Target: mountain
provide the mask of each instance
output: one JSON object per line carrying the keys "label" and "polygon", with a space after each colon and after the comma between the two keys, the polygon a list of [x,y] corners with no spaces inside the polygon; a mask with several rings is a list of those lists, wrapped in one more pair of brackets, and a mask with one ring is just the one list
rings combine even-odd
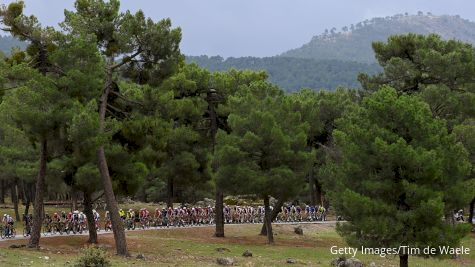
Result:
{"label": "mountain", "polygon": [[[371,45],[373,41],[386,41],[388,37],[395,34],[414,33],[424,34],[435,33],[446,39],[455,39],[475,44],[475,23],[457,16],[450,16],[446,15],[436,16],[429,13],[425,14],[420,11],[417,15],[401,14],[383,18],[375,18],[344,27],[339,31],[335,28],[326,31],[322,34],[313,37],[311,41],[299,48],[293,49],[276,56],[263,58],[251,57],[232,58],[224,59],[218,56],[186,56],[187,63],[193,62],[212,71],[223,71],[232,68],[240,69],[263,70],[267,71],[271,81],[288,91],[294,91],[304,87],[316,89],[324,88],[332,90],[339,86],[356,88],[360,86],[356,78],[359,71],[373,74],[378,72],[382,69],[377,65]],[[0,37],[0,50],[8,54],[12,46],[24,46],[12,37]]]}
{"label": "mountain", "polygon": [[345,27],[339,32],[334,28],[320,35],[313,37],[311,41],[299,48],[290,50],[281,54],[280,57],[308,58],[319,60],[334,60],[355,61],[365,63],[371,63],[375,62],[374,54],[371,47],[371,43],[375,41],[386,41],[389,36],[397,34],[412,33],[424,34],[435,33],[446,39],[455,39],[470,43],[475,44],[475,23],[457,16],[450,16],[446,15],[436,16],[430,13],[424,14],[420,12],[416,15],[401,14],[389,17],[381,18],[375,18]]}
{"label": "mountain", "polygon": [[203,67],[213,70],[226,70],[230,68],[243,69],[266,70],[270,76],[270,80],[288,91],[292,91],[305,87],[317,89],[324,88],[333,89],[340,85],[350,87],[359,87],[356,77],[359,72],[364,72],[372,74],[378,72],[381,68],[376,63],[371,44],[375,41],[386,41],[389,36],[397,34],[413,33],[424,34],[436,33],[446,39],[454,39],[475,44],[475,23],[457,16],[450,16],[446,15],[436,16],[429,13],[425,14],[420,11],[417,15],[401,14],[383,18],[375,18],[344,27],[339,33],[335,27],[321,34],[313,37],[311,41],[299,48],[293,49],[276,56],[263,58],[248,57],[224,59],[220,57],[187,57],[188,62],[194,62]]}
{"label": "mountain", "polygon": [[26,47],[25,43],[18,40],[10,36],[4,36],[0,35],[0,53],[7,54],[9,54],[10,53],[12,48],[14,47],[18,47],[22,49],[26,48]]}
{"label": "mountain", "polygon": [[210,57],[206,56],[188,56],[186,59],[188,63],[195,63],[202,67],[212,71],[224,71],[232,68],[239,69],[266,70],[269,76],[269,80],[288,91],[295,91],[303,88],[324,89],[334,89],[339,86],[355,88],[360,86],[356,79],[358,73],[363,72],[374,74],[380,71],[380,67],[375,63],[370,64],[364,63],[335,60],[318,60],[301,58],[279,57],[268,57],[262,58],[252,57],[230,58],[224,59],[219,56]]}

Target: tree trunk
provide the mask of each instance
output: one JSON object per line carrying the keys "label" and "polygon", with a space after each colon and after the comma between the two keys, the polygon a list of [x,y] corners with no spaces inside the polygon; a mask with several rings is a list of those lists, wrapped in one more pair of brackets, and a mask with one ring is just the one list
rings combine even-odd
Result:
{"label": "tree trunk", "polygon": [[36,190],[36,184],[34,183],[30,183],[29,186],[30,200],[34,207],[35,204]]}
{"label": "tree trunk", "polygon": [[317,196],[317,191],[316,187],[315,178],[313,175],[313,167],[310,171],[310,172],[308,175],[308,186],[310,194],[310,205],[312,206],[316,206],[317,204],[318,199]]}
{"label": "tree trunk", "polygon": [[[280,211],[280,210],[284,203],[285,202],[283,198],[279,199],[276,206],[272,211],[271,222],[274,221],[277,217]],[[265,222],[262,226],[261,230],[260,235],[265,236],[267,235],[267,230]]]}
{"label": "tree trunk", "polygon": [[16,217],[16,221],[20,221],[20,217],[18,209],[18,199],[17,184],[17,180],[15,179],[12,184],[11,189],[11,196],[14,207],[15,217]]}
{"label": "tree trunk", "polygon": [[455,224],[454,216],[453,211],[449,210],[451,211],[446,211],[445,214],[445,223],[449,225],[454,226]]}
{"label": "tree trunk", "polygon": [[20,180],[20,179],[17,178],[16,182],[17,192],[18,201],[19,205],[20,203],[24,204],[25,202],[25,198],[22,184],[20,182],[19,184]]}
{"label": "tree trunk", "polygon": [[29,211],[30,204],[31,200],[31,192],[29,184],[24,181],[22,181],[24,193],[25,199],[25,206],[24,215],[28,215]]}
{"label": "tree trunk", "polygon": [[[121,219],[120,220],[118,205],[114,193],[111,179],[105,154],[104,146],[102,144],[97,151],[98,165],[101,176],[107,205],[111,218],[112,227],[116,248],[117,255],[129,256],[126,240],[125,231]],[[114,61],[111,57],[108,63],[105,86],[101,99],[99,113],[99,134],[103,134],[105,130],[105,118],[107,107],[107,102],[112,84],[112,79],[113,71],[111,67]]]}
{"label": "tree trunk", "polygon": [[35,197],[33,221],[31,236],[29,242],[28,247],[33,248],[38,248],[41,234],[41,230],[43,219],[43,204],[45,185],[45,180],[47,164],[47,141],[45,137],[41,138],[40,155],[40,166],[36,184],[36,195]]}
{"label": "tree trunk", "polygon": [[275,243],[274,242],[273,237],[271,212],[269,202],[269,196],[267,195],[264,196],[265,215],[265,221],[267,232],[268,243],[271,244]]}
{"label": "tree trunk", "polygon": [[147,196],[146,189],[143,185],[140,190],[140,192],[138,198],[141,202],[146,203],[147,201]]}
{"label": "tree trunk", "polygon": [[323,200],[322,187],[320,183],[319,183],[317,179],[313,179],[313,181],[316,191],[315,190],[316,196],[316,205],[323,205]]}
{"label": "tree trunk", "polygon": [[406,254],[402,255],[399,256],[400,260],[400,267],[408,267],[408,255]]}
{"label": "tree trunk", "polygon": [[25,204],[24,214],[27,215],[28,215],[29,211],[30,203],[30,201],[28,197]]}
{"label": "tree trunk", "polygon": [[224,218],[223,207],[224,209],[223,200],[223,192],[218,188],[216,188],[216,193],[215,214],[215,219],[216,223],[215,236],[218,237],[224,237]]}
{"label": "tree trunk", "polygon": [[90,193],[86,192],[84,192],[84,215],[85,213],[87,219],[89,236],[88,243],[93,244],[97,244],[97,230],[95,226],[95,222],[94,217],[92,210],[93,210],[92,206],[92,202]]}
{"label": "tree trunk", "polygon": [[0,185],[1,185],[0,192],[0,204],[4,204],[5,202],[5,190],[6,192],[5,180],[2,179]]}
{"label": "tree trunk", "polygon": [[21,180],[21,189],[23,197],[23,204],[26,205],[26,202],[28,198],[26,186],[26,184],[24,180]]}
{"label": "tree trunk", "polygon": [[77,200],[78,194],[77,196],[77,192],[73,187],[71,190],[71,212],[77,210],[78,210]]}
{"label": "tree trunk", "polygon": [[129,256],[127,246],[124,228],[121,220],[119,214],[118,204],[117,204],[113,190],[112,182],[110,177],[106,159],[103,145],[98,149],[97,153],[99,161],[99,166],[102,179],[107,206],[111,217],[112,229],[113,230],[116,247],[116,254],[124,256]]}
{"label": "tree trunk", "polygon": [[174,192],[173,183],[173,178],[171,177],[170,176],[167,180],[167,207],[169,207],[173,208],[173,196]]}
{"label": "tree trunk", "polygon": [[473,219],[474,217],[475,201],[475,196],[470,203],[469,208],[470,209],[469,212],[468,223],[473,224],[475,224]]}

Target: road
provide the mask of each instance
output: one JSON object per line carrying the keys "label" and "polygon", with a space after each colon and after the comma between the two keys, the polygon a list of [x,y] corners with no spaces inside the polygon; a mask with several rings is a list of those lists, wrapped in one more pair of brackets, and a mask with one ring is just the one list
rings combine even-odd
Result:
{"label": "road", "polygon": [[[125,232],[142,231],[165,230],[181,229],[186,228],[210,227],[214,227],[214,225],[199,225],[197,226],[171,227],[153,227],[146,229],[125,230],[127,231]],[[313,224],[336,224],[337,221],[318,221],[314,222],[281,222],[271,223],[274,225],[290,225]],[[68,234],[70,235],[64,234],[63,235],[57,234],[53,235],[49,234],[42,234],[40,238],[52,238],[64,236],[88,236],[88,231],[85,231],[81,234]],[[24,237],[21,233],[19,234],[17,233],[16,237],[12,238],[0,239],[0,242],[3,242],[13,240],[22,240],[29,239],[29,237]],[[107,232],[102,230],[96,234],[101,235],[108,234],[112,234],[111,230]],[[240,224],[226,224],[226,226],[235,225],[242,225]]]}

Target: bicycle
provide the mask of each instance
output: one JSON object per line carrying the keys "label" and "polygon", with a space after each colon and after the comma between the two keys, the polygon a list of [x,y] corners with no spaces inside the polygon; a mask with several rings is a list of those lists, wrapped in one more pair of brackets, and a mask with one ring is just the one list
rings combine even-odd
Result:
{"label": "bicycle", "polygon": [[72,229],[71,228],[71,224],[69,220],[66,220],[64,223],[64,231],[68,236],[69,234],[70,233]]}
{"label": "bicycle", "polygon": [[24,227],[23,230],[23,236],[26,237],[31,235],[31,231],[32,227],[31,226],[31,222],[26,222]]}
{"label": "bicycle", "polygon": [[1,226],[0,230],[1,232],[0,237],[1,235],[1,239],[10,238],[14,238],[16,235],[16,231],[13,225],[10,225],[6,226]]}
{"label": "bicycle", "polygon": [[112,231],[112,225],[111,220],[106,220],[104,227],[104,229],[107,233],[107,231]]}
{"label": "bicycle", "polygon": [[129,218],[131,219],[127,219],[126,222],[126,229],[129,230],[135,230],[135,227],[134,218]]}
{"label": "bicycle", "polygon": [[50,222],[44,222],[43,225],[43,235],[45,235],[45,237],[48,233],[51,234],[52,232],[52,227]]}
{"label": "bicycle", "polygon": [[56,232],[60,234],[60,235],[64,235],[63,234],[65,231],[65,223],[61,221],[57,222],[55,226],[56,228]]}

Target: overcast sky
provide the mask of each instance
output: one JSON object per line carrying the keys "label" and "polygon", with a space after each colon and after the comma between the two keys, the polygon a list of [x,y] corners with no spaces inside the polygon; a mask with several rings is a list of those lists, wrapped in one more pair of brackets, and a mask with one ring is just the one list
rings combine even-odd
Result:
{"label": "overcast sky", "polygon": [[[475,1],[471,0],[316,0],[136,0],[122,0],[122,10],[129,9],[133,11],[140,9],[144,10],[145,14],[155,20],[167,17],[171,18],[174,25],[182,28],[183,37],[181,46],[182,52],[188,55],[220,55],[224,57],[255,56],[272,56],[293,48],[299,47],[310,40],[312,36],[320,34],[327,28],[335,27],[339,29],[344,26],[357,23],[363,20],[408,12],[414,15],[417,11],[430,12],[436,15],[446,14],[451,15],[458,15],[475,22]],[[63,9],[72,9],[74,0],[24,0],[27,6],[26,13],[36,15],[44,25],[55,25],[63,19]],[[0,0],[0,3],[8,3],[12,0]]]}

